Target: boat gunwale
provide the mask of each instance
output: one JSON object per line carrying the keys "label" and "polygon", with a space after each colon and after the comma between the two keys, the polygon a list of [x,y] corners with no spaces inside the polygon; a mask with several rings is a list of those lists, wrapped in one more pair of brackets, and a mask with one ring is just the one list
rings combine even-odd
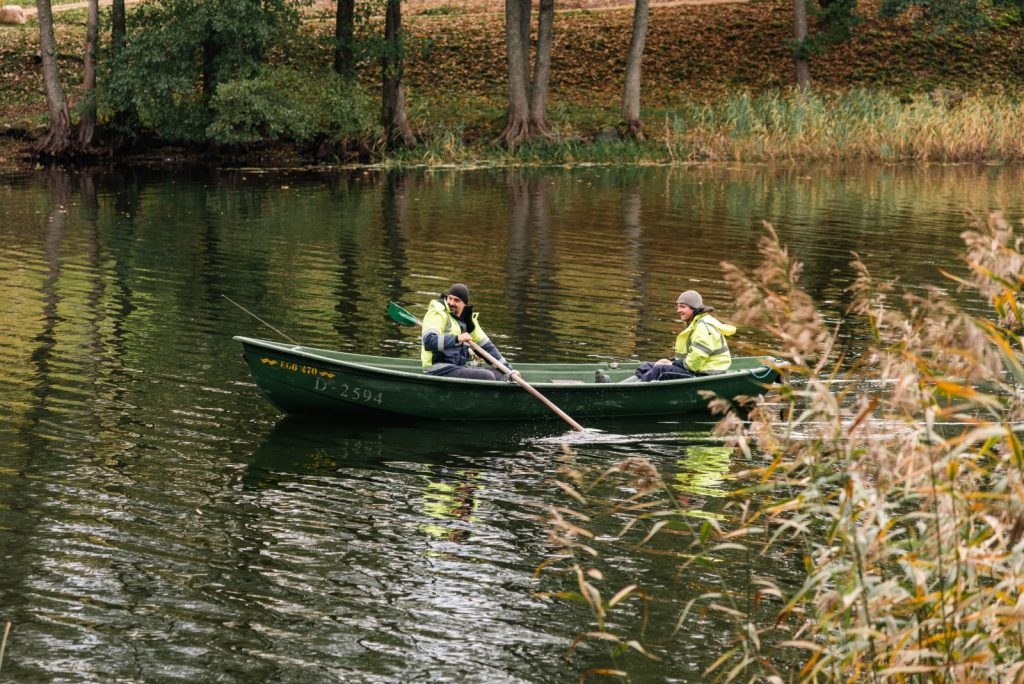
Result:
{"label": "boat gunwale", "polygon": [[[324,363],[342,366],[350,370],[365,374],[381,374],[398,378],[458,385],[519,387],[505,380],[486,380],[429,375],[419,371],[398,370],[376,365],[369,360],[394,360],[410,362],[414,360],[337,351],[321,348],[236,335],[233,340],[256,347],[294,355]],[[531,386],[561,391],[593,391],[597,389],[607,390],[612,388],[633,391],[640,389],[670,388],[688,384],[699,385],[713,385],[720,381],[741,378],[748,375],[753,377],[755,381],[764,381],[765,387],[776,380],[766,380],[774,368],[762,361],[760,365],[749,368],[731,369],[719,374],[660,381],[656,383],[584,383],[574,384],[545,381],[530,381]],[[588,364],[571,362],[560,364],[526,362],[517,366],[523,370],[539,370],[556,366],[571,365],[588,366]],[[367,359],[366,364],[332,357],[317,352],[337,353]],[[759,378],[754,371],[760,369],[767,369],[766,378]],[[593,368],[601,368],[601,364],[606,362],[595,363]],[[771,357],[742,357],[767,359]]]}

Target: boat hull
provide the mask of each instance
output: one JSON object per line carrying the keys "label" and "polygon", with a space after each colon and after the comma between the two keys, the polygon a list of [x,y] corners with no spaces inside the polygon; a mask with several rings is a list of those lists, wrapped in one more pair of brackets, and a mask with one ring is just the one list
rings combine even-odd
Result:
{"label": "boat hull", "polygon": [[[400,359],[354,354],[244,337],[235,337],[243,346],[243,357],[255,382],[266,398],[285,415],[356,420],[420,419],[466,421],[526,421],[557,418],[545,404],[513,382],[456,379],[424,375],[418,359]],[[515,364],[525,380],[567,414],[577,418],[661,418],[708,412],[708,403],[714,395],[734,401],[763,394],[779,378],[776,369],[757,358],[734,359],[734,369],[719,375],[661,382],[617,384],[635,370],[637,363]],[[599,369],[610,377],[611,383],[595,383],[595,373]]]}

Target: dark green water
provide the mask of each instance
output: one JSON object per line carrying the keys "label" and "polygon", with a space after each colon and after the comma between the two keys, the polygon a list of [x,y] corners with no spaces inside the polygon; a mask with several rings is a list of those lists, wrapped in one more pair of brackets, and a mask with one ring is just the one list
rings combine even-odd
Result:
{"label": "dark green water", "polygon": [[[706,441],[707,424],[605,425],[614,440],[560,444],[561,422],[519,427],[459,425],[315,425],[281,419],[251,384],[231,335],[279,336],[224,299],[226,294],[298,342],[369,353],[417,355],[417,332],[397,327],[384,313],[390,299],[416,311],[454,280],[466,281],[489,334],[512,362],[665,355],[677,330],[674,300],[680,290],[698,288],[726,319],[732,313],[720,261],[755,267],[763,221],[770,221],[805,267],[803,283],[837,324],[842,320],[855,250],[880,278],[897,277],[911,289],[944,284],[938,269],[958,270],[965,210],[1004,208],[1014,220],[1024,214],[1020,168],[935,167],[613,169],[389,173],[364,171],[333,175],[187,174],[27,175],[0,179],[0,353],[0,621],[12,624],[0,670],[2,681],[532,682],[573,681],[591,667],[624,667],[636,681],[702,681],[701,672],[733,638],[729,625],[694,615],[652,662],[631,655],[613,662],[605,649],[587,645],[564,658],[574,637],[595,627],[586,607],[536,596],[533,572],[552,552],[537,514],[569,502],[551,482],[562,465],[599,467],[638,454],[657,463],[695,517],[720,515],[738,457]],[[638,580],[662,599],[654,611],[654,632],[667,635],[687,600],[711,587],[732,586],[741,594],[750,569],[787,580],[800,558],[721,559],[723,564],[677,575],[674,561],[632,557],[622,548],[607,590]],[[857,357],[862,332],[848,324],[841,333],[850,356]],[[746,336],[753,351],[765,341]]]}

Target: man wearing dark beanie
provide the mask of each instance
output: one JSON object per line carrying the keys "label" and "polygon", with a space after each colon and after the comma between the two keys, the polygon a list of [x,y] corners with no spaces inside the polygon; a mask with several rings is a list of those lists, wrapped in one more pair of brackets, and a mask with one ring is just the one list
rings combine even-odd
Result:
{"label": "man wearing dark beanie", "polygon": [[502,380],[506,377],[497,369],[468,366],[470,341],[474,342],[505,366],[510,366],[500,352],[483,331],[469,302],[470,296],[467,286],[461,283],[455,283],[437,299],[430,301],[422,321],[422,349],[421,356],[425,373],[440,376],[487,380]]}

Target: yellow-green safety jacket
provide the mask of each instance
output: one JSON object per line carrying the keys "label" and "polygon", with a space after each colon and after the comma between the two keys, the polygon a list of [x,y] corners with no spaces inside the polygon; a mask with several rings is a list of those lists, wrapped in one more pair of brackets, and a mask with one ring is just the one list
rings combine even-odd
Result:
{"label": "yellow-green safety jacket", "polygon": [[[422,320],[422,345],[421,358],[424,370],[429,373],[432,369],[449,364],[465,366],[469,359],[469,346],[457,341],[458,335],[466,331],[466,325],[454,316],[446,302],[436,299],[431,301]],[[508,365],[499,351],[488,338],[478,321],[478,314],[474,313],[473,318],[475,328],[470,334],[472,340],[504,365]]]}
{"label": "yellow-green safety jacket", "polygon": [[708,312],[695,315],[688,325],[677,337],[674,349],[677,363],[684,363],[690,370],[702,373],[727,371],[731,364],[731,356],[726,337],[737,332],[735,326],[719,321]]}

